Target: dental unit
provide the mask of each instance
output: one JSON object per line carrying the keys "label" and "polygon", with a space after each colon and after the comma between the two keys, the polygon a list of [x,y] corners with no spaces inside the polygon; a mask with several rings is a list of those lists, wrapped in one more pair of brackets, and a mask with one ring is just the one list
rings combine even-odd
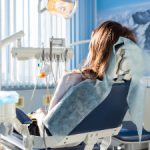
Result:
{"label": "dental unit", "polygon": [[[17,44],[11,49],[12,58],[18,61],[25,61],[36,60],[34,63],[35,70],[34,86],[30,98],[28,107],[31,107],[38,86],[38,82],[44,82],[44,88],[42,90],[46,93],[45,98],[44,110],[46,113],[41,122],[43,129],[39,128],[39,134],[33,134],[30,127],[34,124],[34,120],[32,117],[32,112],[28,115],[19,108],[17,106],[20,98],[18,93],[10,91],[0,91],[0,143],[9,150],[41,150],[45,149],[56,150],[94,150],[95,147],[101,150],[116,149],[135,150],[132,144],[143,143],[148,145],[148,150],[150,150],[150,120],[149,116],[150,112],[150,79],[149,75],[150,71],[148,62],[150,59],[150,54],[143,54],[143,50],[134,42],[127,38],[120,36],[117,42],[112,47],[112,53],[105,73],[101,79],[96,78],[94,81],[88,78],[68,89],[61,99],[52,109],[48,108],[52,97],[51,90],[54,90],[57,85],[58,81],[62,75],[68,68],[68,62],[73,58],[76,53],[75,46],[89,43],[90,40],[77,41],[69,44],[66,44],[65,38],[49,38],[49,46],[44,46],[44,42],[41,47],[26,47],[22,46],[22,37],[24,36],[24,32],[20,31],[0,41],[0,49],[14,42]],[[46,0],[44,7],[42,4],[43,0],[38,0],[38,15],[40,15],[47,11],[52,14],[61,16],[66,19],[70,19],[77,9],[79,0]],[[124,118],[128,111],[132,121],[124,121]],[[2,85],[2,78],[0,75],[0,90]],[[2,74],[2,67],[0,63],[0,74]],[[51,87],[49,83],[54,83]],[[88,62],[89,55],[88,54],[87,60]]]}

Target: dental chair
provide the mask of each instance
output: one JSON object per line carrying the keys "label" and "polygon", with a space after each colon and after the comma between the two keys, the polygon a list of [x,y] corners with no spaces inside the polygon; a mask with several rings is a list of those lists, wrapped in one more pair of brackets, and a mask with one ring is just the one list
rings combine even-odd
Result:
{"label": "dental chair", "polygon": [[[11,150],[22,149],[33,149],[40,150],[44,149],[57,150],[91,150],[93,149],[95,144],[101,145],[100,146],[100,150],[104,150],[108,149],[111,143],[111,137],[118,134],[119,130],[120,132],[122,122],[125,115],[127,111],[128,107],[126,99],[127,98],[128,90],[130,85],[130,81],[125,81],[127,82],[115,83],[113,84],[112,89],[110,93],[104,101],[96,108],[79,124],[73,129],[69,135],[65,137],[62,141],[58,143],[47,129],[45,129],[47,133],[48,136],[43,137],[32,135],[29,132],[28,127],[31,122],[31,121],[22,111],[18,110],[17,111],[17,117],[15,121],[15,128],[16,132],[9,136],[1,136],[1,138],[0,143],[1,143],[6,146],[11,147]],[[24,122],[22,119],[21,121],[20,116],[24,116],[26,118]]]}

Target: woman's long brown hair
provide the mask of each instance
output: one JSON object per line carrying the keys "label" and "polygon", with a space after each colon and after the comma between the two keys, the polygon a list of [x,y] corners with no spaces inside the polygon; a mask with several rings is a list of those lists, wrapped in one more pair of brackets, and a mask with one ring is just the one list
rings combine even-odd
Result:
{"label": "woman's long brown hair", "polygon": [[126,27],[123,26],[117,22],[111,21],[107,21],[103,23],[97,28],[92,32],[91,39],[89,46],[89,54],[88,63],[82,71],[84,78],[97,79],[95,78],[103,79],[103,76],[107,69],[108,62],[112,52],[113,46],[118,40],[120,36],[127,38],[133,41],[134,42],[136,42],[135,36],[131,30]]}

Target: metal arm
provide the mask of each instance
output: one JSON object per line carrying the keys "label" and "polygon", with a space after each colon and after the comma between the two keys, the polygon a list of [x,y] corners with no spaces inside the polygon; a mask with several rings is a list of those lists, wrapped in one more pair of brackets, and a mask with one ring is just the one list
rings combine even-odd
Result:
{"label": "metal arm", "polygon": [[1,48],[8,45],[13,42],[17,40],[18,40],[22,39],[20,38],[24,36],[24,32],[23,31],[19,31],[21,32],[18,32],[0,41],[0,48]]}
{"label": "metal arm", "polygon": [[[1,54],[1,48],[10,44],[11,43],[16,41],[17,39],[18,41],[18,45],[20,48],[21,44],[21,37],[25,36],[24,35],[24,33],[25,32],[21,31],[19,32],[18,32],[0,41],[0,56]],[[0,89],[1,91],[2,81],[2,61],[0,61]]]}

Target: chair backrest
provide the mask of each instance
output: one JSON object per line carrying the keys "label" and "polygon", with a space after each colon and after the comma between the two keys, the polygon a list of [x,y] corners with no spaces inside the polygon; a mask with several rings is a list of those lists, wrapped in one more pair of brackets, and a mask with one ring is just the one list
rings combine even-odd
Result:
{"label": "chair backrest", "polygon": [[70,134],[70,135],[75,134],[89,132],[107,129],[115,128],[120,126],[126,113],[128,108],[127,99],[128,92],[130,84],[130,81],[128,81],[124,83],[117,83],[113,84],[112,89],[110,93],[106,99],[83,120]]}

